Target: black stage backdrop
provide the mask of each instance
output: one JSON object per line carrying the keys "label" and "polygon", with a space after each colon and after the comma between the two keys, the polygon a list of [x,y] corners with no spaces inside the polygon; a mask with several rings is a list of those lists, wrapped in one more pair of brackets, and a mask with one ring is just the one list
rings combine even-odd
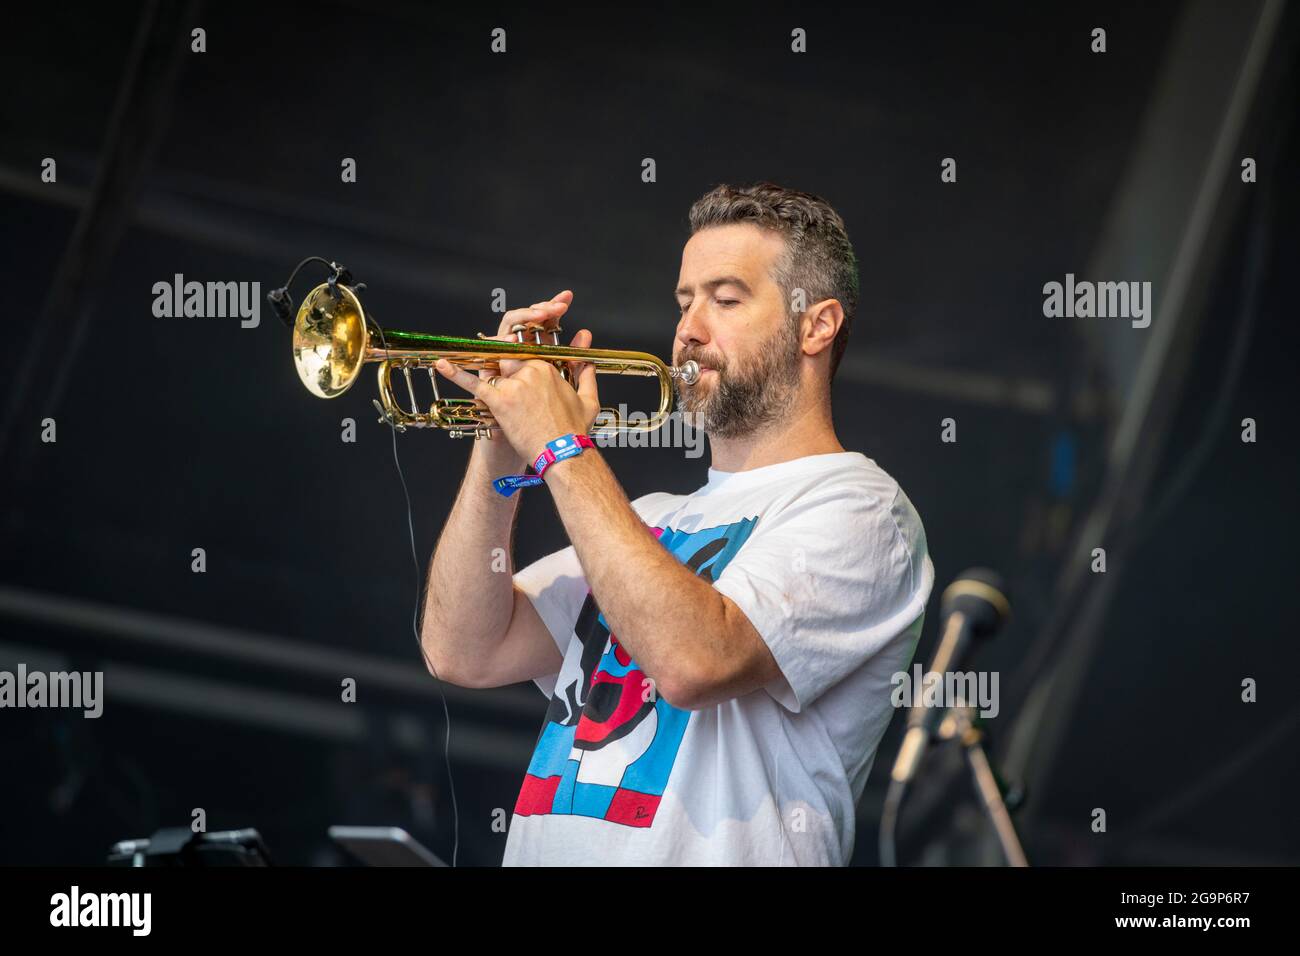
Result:
{"label": "black stage backdrop", "polygon": [[[325,830],[332,823],[399,825],[450,860],[459,811],[458,863],[493,866],[546,703],[531,685],[476,692],[449,687],[451,779],[446,772],[442,700],[420,661],[410,625],[417,584],[390,430],[374,421],[372,375],[331,405],[308,396],[292,369],[287,331],[264,305],[257,319],[156,317],[154,285],[175,278],[279,286],[304,255],[341,260],[368,284],[367,301],[386,327],[460,335],[494,330],[493,289],[515,306],[574,289],[567,329],[591,328],[596,346],[671,353],[674,288],[690,202],[716,184],[769,180],[825,196],[845,217],[861,263],[862,301],[833,397],[839,437],[897,477],[924,518],[938,579],[917,661],[934,651],[941,587],[971,564],[1000,569],[1015,598],[1014,622],[977,660],[1001,677],[1002,711],[990,724],[995,757],[1030,794],[1019,821],[1031,861],[1046,864],[1295,864],[1298,860],[1294,633],[1296,343],[1295,12],[1270,4],[607,6],[550,10],[389,3],[27,4],[8,25],[0,98],[0,246],[4,247],[0,541],[0,666],[105,672],[105,710],[97,720],[69,710],[1,710],[0,864],[97,864],[115,841],[204,818],[209,830],[258,827],[278,863],[341,864]],[[961,766],[940,753],[905,810],[899,851],[907,863],[997,862]],[[471,449],[437,432],[398,435],[422,574]],[[1043,285],[1066,277],[1153,283],[1154,322],[1045,316]],[[604,451],[630,496],[698,487],[708,461],[669,447]],[[515,550],[518,566],[568,544],[548,498],[535,490],[523,507]],[[887,733],[860,806],[854,863],[874,864],[880,803],[902,717]],[[607,400],[634,403],[646,393],[619,384]],[[340,682],[357,680],[357,703],[340,702]],[[1093,548],[1107,549],[1105,578],[1091,569]],[[307,269],[295,296],[322,278]]]}

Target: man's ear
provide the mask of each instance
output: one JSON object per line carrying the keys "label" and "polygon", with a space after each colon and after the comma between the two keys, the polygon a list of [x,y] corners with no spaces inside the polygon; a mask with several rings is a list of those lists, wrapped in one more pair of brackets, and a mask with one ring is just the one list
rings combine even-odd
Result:
{"label": "man's ear", "polygon": [[804,331],[802,343],[803,353],[813,356],[831,348],[844,320],[844,312],[838,300],[832,298],[821,301],[810,306],[805,313],[803,327]]}

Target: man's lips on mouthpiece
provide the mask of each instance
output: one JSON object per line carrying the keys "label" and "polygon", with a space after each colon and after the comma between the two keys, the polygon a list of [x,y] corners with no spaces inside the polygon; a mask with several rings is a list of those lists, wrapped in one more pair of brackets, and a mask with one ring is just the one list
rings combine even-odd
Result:
{"label": "man's lips on mouthpiece", "polygon": [[[716,368],[705,364],[697,359],[694,359],[699,369],[699,375],[696,380],[697,382],[705,373],[712,372],[716,373]],[[684,365],[686,360],[684,360],[680,363]]]}

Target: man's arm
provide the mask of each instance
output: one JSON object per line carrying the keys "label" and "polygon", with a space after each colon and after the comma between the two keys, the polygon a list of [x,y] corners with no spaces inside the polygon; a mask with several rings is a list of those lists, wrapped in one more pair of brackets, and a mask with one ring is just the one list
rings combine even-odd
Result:
{"label": "man's arm", "polygon": [[532,679],[558,671],[563,660],[548,630],[529,599],[513,585],[513,550],[511,538],[520,496],[502,498],[489,485],[495,474],[483,442],[476,440],[466,474],[431,561],[421,621],[421,643],[431,672],[440,678],[465,687],[493,687]]}
{"label": "man's arm", "polygon": [[[513,585],[513,529],[519,498],[504,499],[492,490],[490,480],[520,470],[522,458],[498,429],[492,440],[475,440],[466,474],[431,561],[421,615],[420,638],[427,665],[437,677],[468,687],[494,687],[556,673],[563,660],[542,619],[525,594]],[[515,341],[512,330],[518,323],[553,329],[572,301],[572,292],[566,289],[549,300],[504,313],[495,340]],[[590,331],[582,330],[571,339],[571,347],[589,347]],[[520,363],[502,360],[499,373],[509,375]],[[472,374],[463,372],[464,379],[481,381]]]}
{"label": "man's arm", "polygon": [[768,646],[739,608],[707,582],[693,573],[663,547],[635,512],[604,459],[592,448],[583,454],[548,468],[545,479],[593,594],[617,640],[655,683],[657,693],[672,705],[692,710],[712,706],[764,687],[780,676],[780,669]]}
{"label": "man's arm", "polygon": [[[736,604],[682,565],[653,536],[633,509],[602,457],[593,449],[547,469],[546,480],[589,586],[612,632],[656,685],[657,693],[674,706],[696,710],[761,689],[781,676],[781,670],[766,643]],[[551,363],[527,359],[512,373],[490,384],[444,361],[436,364],[438,372],[486,404],[516,450],[533,457],[555,436],[588,432],[600,408],[594,365],[578,363],[576,392]],[[589,341],[588,331],[578,333]]]}

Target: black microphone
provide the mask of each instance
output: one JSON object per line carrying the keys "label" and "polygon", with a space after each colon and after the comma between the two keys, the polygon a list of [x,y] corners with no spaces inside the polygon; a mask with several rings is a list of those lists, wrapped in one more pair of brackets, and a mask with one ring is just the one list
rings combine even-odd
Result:
{"label": "black microphone", "polygon": [[295,267],[285,285],[267,292],[265,299],[273,311],[291,331],[295,326],[295,305],[289,290],[299,271],[310,262],[316,262],[326,265],[331,270],[327,283],[330,292],[337,301],[342,296],[338,289],[339,284],[350,287],[358,292],[364,291],[366,287],[364,283],[355,283],[353,275],[344,265],[318,257],[312,256],[305,259]]}
{"label": "black microphone", "polygon": [[266,295],[266,299],[273,311],[288,328],[292,329],[294,324],[294,304],[287,286],[269,291]]}
{"label": "black microphone", "polygon": [[[967,571],[954,580],[944,592],[941,602],[942,638],[918,694],[924,701],[923,688],[933,680],[942,683],[947,673],[960,666],[975,641],[990,638],[1010,614],[1010,605],[1001,577],[989,569],[975,568]],[[899,784],[907,784],[915,777],[925,750],[946,712],[946,708],[920,705],[915,702],[906,722],[908,727],[891,775],[892,780]]]}

